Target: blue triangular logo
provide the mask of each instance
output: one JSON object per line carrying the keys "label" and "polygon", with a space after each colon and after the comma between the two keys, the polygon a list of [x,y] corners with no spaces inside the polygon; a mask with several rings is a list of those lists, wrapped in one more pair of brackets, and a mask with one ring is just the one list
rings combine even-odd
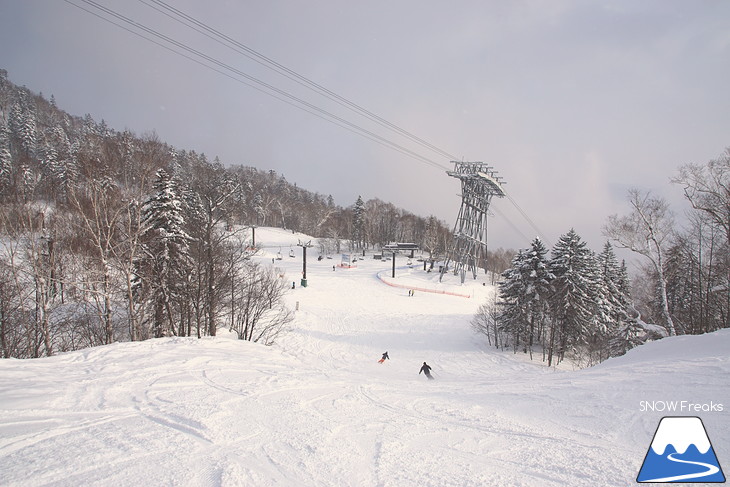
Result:
{"label": "blue triangular logo", "polygon": [[680,482],[687,483],[724,483],[726,479],[722,470],[703,424],[699,417],[664,417],[660,421],[637,478],[637,482],[668,483]]}

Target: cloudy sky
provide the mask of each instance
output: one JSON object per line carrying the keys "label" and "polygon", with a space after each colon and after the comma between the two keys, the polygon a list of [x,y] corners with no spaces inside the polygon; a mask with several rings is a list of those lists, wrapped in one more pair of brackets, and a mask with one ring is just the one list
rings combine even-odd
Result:
{"label": "cloudy sky", "polygon": [[[360,194],[364,199],[379,198],[423,216],[432,214],[453,225],[460,204],[459,181],[446,175],[451,158],[491,163],[503,178],[512,200],[494,199],[489,235],[490,246],[525,247],[537,232],[517,210],[513,201],[527,214],[550,244],[572,227],[597,251],[602,245],[601,227],[609,214],[626,212],[625,191],[634,186],[670,199],[677,214],[684,212],[680,189],[668,182],[682,163],[704,163],[719,156],[730,143],[730,2],[723,0],[592,1],[574,0],[459,1],[403,0],[241,1],[149,0],[0,0],[0,66],[14,83],[55,98],[58,106],[75,115],[89,114],[118,130],[129,129],[140,135],[152,132],[175,147],[219,157],[224,164],[242,164],[275,171],[303,188],[334,196],[336,203],[348,207]],[[240,53],[245,46],[416,136],[447,154],[440,154],[388,130],[257,63]],[[175,21],[168,5],[239,43],[236,51]],[[275,98],[264,88],[246,77],[254,77],[279,91]],[[418,158],[385,146],[382,139],[415,153]],[[308,112],[296,107],[295,98],[309,103]],[[174,48],[155,32],[180,43]],[[335,125],[322,111],[340,117]],[[371,132],[364,138],[354,126]]]}

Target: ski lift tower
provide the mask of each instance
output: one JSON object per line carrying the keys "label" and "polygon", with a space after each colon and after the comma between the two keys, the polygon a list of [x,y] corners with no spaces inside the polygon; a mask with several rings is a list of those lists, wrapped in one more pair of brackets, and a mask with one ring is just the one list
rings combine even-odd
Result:
{"label": "ski lift tower", "polygon": [[452,247],[447,254],[446,262],[441,271],[440,281],[452,262],[454,275],[460,275],[462,285],[465,280],[466,272],[471,271],[475,280],[477,276],[477,268],[480,262],[485,261],[487,256],[487,218],[489,205],[493,196],[504,197],[505,193],[502,187],[503,182],[490,165],[481,162],[452,161],[455,166],[454,171],[447,171],[447,175],[460,179],[462,191],[462,202],[454,230],[454,241]]}

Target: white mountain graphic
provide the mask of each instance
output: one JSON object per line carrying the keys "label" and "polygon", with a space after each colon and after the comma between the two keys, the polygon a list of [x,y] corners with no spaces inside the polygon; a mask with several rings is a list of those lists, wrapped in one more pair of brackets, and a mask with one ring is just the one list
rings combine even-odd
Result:
{"label": "white mountain graphic", "polygon": [[688,447],[692,444],[696,446],[700,453],[705,454],[710,449],[711,444],[701,421],[699,417],[665,417],[661,421],[651,445],[651,447],[657,455],[663,455],[666,448],[671,443],[679,454],[685,453]]}
{"label": "white mountain graphic", "polygon": [[701,419],[697,417],[664,417],[660,422],[637,478],[637,482],[642,483],[699,482],[722,483],[726,481]]}

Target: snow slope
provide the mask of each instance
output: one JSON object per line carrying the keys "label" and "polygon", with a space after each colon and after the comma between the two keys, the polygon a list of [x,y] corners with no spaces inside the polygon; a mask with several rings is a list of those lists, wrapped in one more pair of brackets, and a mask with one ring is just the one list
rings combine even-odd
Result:
{"label": "snow slope", "polygon": [[[614,486],[633,484],[662,415],[701,416],[721,465],[730,465],[730,329],[704,336],[667,338],[585,371],[556,371],[507,352],[494,351],[469,329],[469,319],[493,289],[478,282],[462,287],[453,282],[439,283],[414,260],[412,269],[400,257],[394,287],[377,278],[392,265],[367,257],[353,269],[332,268],[340,259],[317,260],[316,247],[308,249],[308,288],[299,286],[302,263],[297,238],[310,238],[275,229],[256,229],[256,242],[268,246],[258,258],[269,265],[281,247],[283,260],[275,262],[298,287],[288,295],[292,307],[299,306],[292,331],[270,348],[236,340],[223,331],[219,337],[201,339],[173,338],[110,345],[32,361],[0,360],[0,486],[146,485],[219,486]],[[722,405],[724,411],[647,412],[645,404],[667,401]],[[468,294],[470,298],[418,291],[410,298],[407,287]],[[433,366],[434,382],[417,373],[423,360]],[[392,359],[381,365],[376,362],[387,349]],[[287,257],[291,245],[297,257]]]}

